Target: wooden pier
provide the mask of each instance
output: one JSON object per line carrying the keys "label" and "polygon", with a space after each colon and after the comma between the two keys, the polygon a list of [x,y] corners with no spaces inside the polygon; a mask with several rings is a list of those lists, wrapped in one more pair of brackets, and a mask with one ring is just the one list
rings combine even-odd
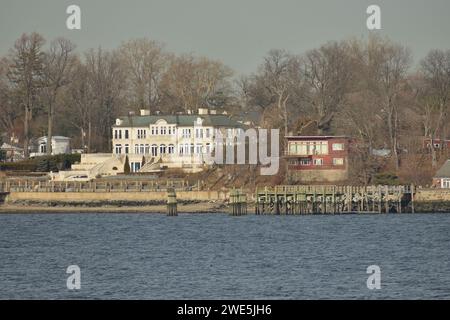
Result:
{"label": "wooden pier", "polygon": [[260,215],[266,214],[279,215],[314,214],[368,213],[391,213],[414,212],[414,186],[348,186],[326,185],[319,186],[293,185],[283,185],[285,186],[265,187],[258,187],[256,190],[255,214]]}
{"label": "wooden pier", "polygon": [[231,215],[233,216],[237,216],[246,215],[247,213],[247,195],[239,189],[232,189],[229,194],[231,210]]}

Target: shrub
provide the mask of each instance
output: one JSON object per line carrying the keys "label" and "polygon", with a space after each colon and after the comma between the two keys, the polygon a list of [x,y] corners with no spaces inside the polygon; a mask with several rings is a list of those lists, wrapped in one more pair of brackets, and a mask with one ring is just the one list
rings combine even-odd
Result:
{"label": "shrub", "polygon": [[0,150],[0,162],[4,161],[5,159],[6,161],[6,151],[2,150]]}
{"label": "shrub", "polygon": [[374,176],[374,181],[373,179],[374,184],[379,185],[398,185],[400,182],[398,176],[392,173],[379,173]]}
{"label": "shrub", "polygon": [[61,155],[47,156],[43,156],[37,157],[30,159],[16,162],[12,162],[0,163],[0,171],[34,171],[41,172],[58,171],[58,167],[62,170],[69,169],[72,164],[79,162],[81,158],[81,154],[59,154]]}

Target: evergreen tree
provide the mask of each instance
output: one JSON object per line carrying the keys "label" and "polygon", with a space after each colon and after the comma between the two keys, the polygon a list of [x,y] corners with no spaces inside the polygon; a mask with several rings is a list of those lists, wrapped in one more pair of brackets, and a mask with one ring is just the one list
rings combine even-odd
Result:
{"label": "evergreen tree", "polygon": [[131,171],[129,162],[128,155],[127,155],[125,159],[124,168],[124,174],[130,174]]}

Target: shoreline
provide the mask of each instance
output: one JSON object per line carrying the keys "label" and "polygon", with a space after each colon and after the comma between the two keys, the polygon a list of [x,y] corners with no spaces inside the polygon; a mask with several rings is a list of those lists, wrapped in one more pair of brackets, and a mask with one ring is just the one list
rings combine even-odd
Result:
{"label": "shoreline", "polygon": [[[0,204],[0,215],[29,214],[94,214],[98,213],[103,214],[120,214],[124,213],[147,214],[167,214],[167,206],[164,204],[147,204],[139,206],[133,205],[119,205],[89,206],[59,205],[54,206],[14,204]],[[201,203],[194,203],[178,204],[178,215],[189,214],[229,214],[229,207],[223,203],[199,202]],[[301,214],[301,216],[319,216],[342,215],[383,215],[405,215],[428,214],[450,214],[450,212],[437,210],[433,211],[422,210],[414,213],[402,212],[404,213],[385,213],[363,212],[350,212],[331,214],[314,213],[310,214]],[[254,211],[250,210],[247,215],[254,215]]]}
{"label": "shoreline", "polygon": [[[123,213],[138,213],[161,214],[166,214],[167,210],[167,206],[162,204],[135,206],[126,205],[122,206],[107,205],[103,206],[48,206],[32,205],[2,204],[0,207],[0,214],[43,213]],[[215,203],[204,202],[198,203],[178,204],[178,214],[191,213],[199,214],[212,213],[226,213],[228,209],[223,203]]]}

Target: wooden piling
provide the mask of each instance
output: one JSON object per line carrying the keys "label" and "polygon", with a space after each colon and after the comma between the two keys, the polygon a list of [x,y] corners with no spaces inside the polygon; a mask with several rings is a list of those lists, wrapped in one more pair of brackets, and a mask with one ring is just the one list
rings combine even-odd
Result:
{"label": "wooden piling", "polygon": [[177,216],[177,202],[175,190],[172,188],[168,188],[167,191],[167,216]]}

